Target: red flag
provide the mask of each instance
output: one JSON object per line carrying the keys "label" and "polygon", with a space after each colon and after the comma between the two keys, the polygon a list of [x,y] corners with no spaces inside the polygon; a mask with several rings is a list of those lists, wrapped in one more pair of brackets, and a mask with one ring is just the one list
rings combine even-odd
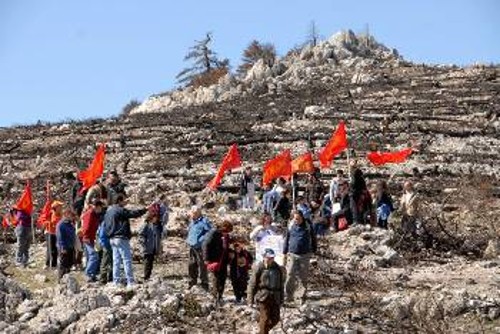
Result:
{"label": "red flag", "polygon": [[380,166],[389,163],[400,163],[405,162],[412,153],[412,148],[408,148],[399,151],[393,152],[371,152],[367,154],[367,159],[371,162],[376,166]]}
{"label": "red flag", "polygon": [[279,177],[289,177],[292,173],[292,167],[291,162],[292,162],[290,150],[286,150],[281,153],[272,159],[266,162],[263,168],[263,185],[267,185],[275,179]]}
{"label": "red flag", "polygon": [[308,152],[298,157],[291,162],[292,166],[292,173],[313,173],[315,170],[312,153]]}
{"label": "red flag", "polygon": [[81,193],[95,184],[99,177],[101,177],[104,171],[105,149],[105,144],[100,144],[100,145],[96,153],[92,162],[87,169],[78,173],[78,178],[82,183],[83,185],[80,191]]}
{"label": "red flag", "polygon": [[14,206],[14,208],[20,211],[23,211],[31,215],[33,211],[33,204],[31,186],[30,182],[28,181],[23,192],[21,196],[17,202]]}
{"label": "red flag", "polygon": [[332,161],[334,157],[340,153],[348,147],[347,137],[346,133],[345,124],[342,120],[338,126],[338,127],[326,145],[319,153],[318,157],[322,168],[326,168],[330,166]]}
{"label": "red flag", "polygon": [[10,223],[10,218],[9,220],[10,214],[11,213],[8,213],[4,215],[2,221],[2,225],[3,229],[7,229],[9,227]]}
{"label": "red flag", "polygon": [[224,176],[226,171],[240,167],[242,163],[240,155],[238,149],[237,144],[233,144],[230,148],[228,152],[223,159],[221,164],[215,177],[208,183],[207,187],[211,189],[211,190],[215,190],[220,184]]}

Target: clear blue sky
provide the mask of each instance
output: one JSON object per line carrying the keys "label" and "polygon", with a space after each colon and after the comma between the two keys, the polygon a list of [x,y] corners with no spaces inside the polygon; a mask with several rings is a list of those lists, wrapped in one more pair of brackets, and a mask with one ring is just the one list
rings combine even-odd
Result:
{"label": "clear blue sky", "polygon": [[0,0],[0,126],[33,123],[40,119],[54,121],[116,115],[127,102],[134,98],[141,100],[152,94],[172,88],[175,84],[175,76],[184,66],[183,57],[194,40],[201,39],[207,31],[212,31],[215,39],[214,48],[220,55],[230,59],[233,66],[237,65],[243,48],[253,39],[273,42],[281,54],[304,40],[309,23],[314,19],[322,36],[327,37],[339,30],[349,28],[359,33],[368,24],[371,32],[377,39],[388,46],[397,48],[406,59],[418,62],[469,64],[477,61],[500,63],[500,1],[490,0],[349,1],[319,0],[300,1],[292,0],[217,1],[115,0]]}

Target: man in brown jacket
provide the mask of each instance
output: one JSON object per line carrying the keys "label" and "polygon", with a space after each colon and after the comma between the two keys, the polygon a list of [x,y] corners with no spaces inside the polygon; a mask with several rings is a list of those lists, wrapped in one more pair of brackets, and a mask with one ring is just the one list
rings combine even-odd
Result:
{"label": "man in brown jacket", "polygon": [[259,328],[259,334],[267,334],[280,320],[280,308],[284,301],[284,292],[285,274],[282,268],[274,261],[275,253],[272,249],[265,249],[263,256],[263,261],[257,264],[251,279],[249,286],[248,295],[250,303],[258,302],[260,311]]}

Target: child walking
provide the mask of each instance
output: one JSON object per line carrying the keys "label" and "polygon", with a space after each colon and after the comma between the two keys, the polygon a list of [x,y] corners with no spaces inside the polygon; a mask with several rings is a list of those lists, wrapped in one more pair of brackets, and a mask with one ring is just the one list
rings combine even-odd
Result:
{"label": "child walking", "polygon": [[236,299],[236,303],[241,303],[247,296],[247,289],[249,277],[249,271],[253,262],[253,258],[251,254],[246,250],[244,240],[236,240],[234,244],[234,249],[229,255],[230,260],[229,264],[230,268],[230,277],[234,293]]}

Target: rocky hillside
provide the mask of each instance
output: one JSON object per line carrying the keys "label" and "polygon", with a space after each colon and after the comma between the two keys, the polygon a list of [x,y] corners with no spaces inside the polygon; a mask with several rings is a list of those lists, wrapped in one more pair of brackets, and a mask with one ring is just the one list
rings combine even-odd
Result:
{"label": "rocky hillside", "polygon": [[[499,333],[500,294],[499,247],[500,187],[500,66],[475,65],[466,67],[414,64],[373,39],[342,32],[314,47],[291,53],[281,59],[271,69],[258,62],[244,78],[225,78],[212,87],[171,92],[151,97],[127,117],[0,129],[0,148],[1,194],[5,205],[14,201],[21,191],[23,179],[32,178],[39,208],[43,203],[43,187],[49,178],[56,194],[63,199],[69,198],[67,174],[85,166],[91,160],[97,142],[108,143],[107,168],[118,170],[129,187],[132,205],[148,204],[159,191],[167,193],[173,210],[170,225],[171,238],[165,241],[166,253],[155,269],[154,280],[129,294],[83,283],[81,273],[74,273],[63,286],[56,286],[54,273],[42,271],[43,243],[34,247],[34,263],[25,273],[12,265],[13,244],[3,245],[0,267],[7,277],[0,277],[0,297],[4,311],[0,316],[0,332],[74,333],[123,332],[157,332],[163,328],[167,333],[228,332],[251,333],[255,325],[256,311],[246,306],[236,306],[229,302],[221,309],[215,309],[207,296],[198,290],[186,291],[187,250],[181,238],[185,231],[185,209],[193,202],[202,203],[211,219],[220,220],[218,209],[233,200],[237,175],[225,177],[221,194],[209,194],[202,191],[231,142],[238,142],[244,162],[259,171],[263,162],[286,147],[298,155],[311,146],[317,151],[330,136],[340,119],[346,120],[352,155],[358,158],[370,181],[386,178],[393,193],[399,197],[402,180],[413,179],[425,198],[425,211],[428,233],[415,240],[399,234],[397,214],[393,218],[391,232],[368,229],[356,229],[330,236],[322,242],[312,273],[313,285],[309,295],[311,302],[302,308],[285,309],[283,322],[275,332],[331,333],[472,332]],[[417,151],[406,164],[375,168],[363,159],[367,151],[402,148],[412,145]],[[238,222],[238,233],[247,233],[258,218],[257,214],[228,211],[227,215]],[[335,159],[332,169],[346,168],[346,156]],[[325,183],[329,176],[329,170],[323,172]]]}

